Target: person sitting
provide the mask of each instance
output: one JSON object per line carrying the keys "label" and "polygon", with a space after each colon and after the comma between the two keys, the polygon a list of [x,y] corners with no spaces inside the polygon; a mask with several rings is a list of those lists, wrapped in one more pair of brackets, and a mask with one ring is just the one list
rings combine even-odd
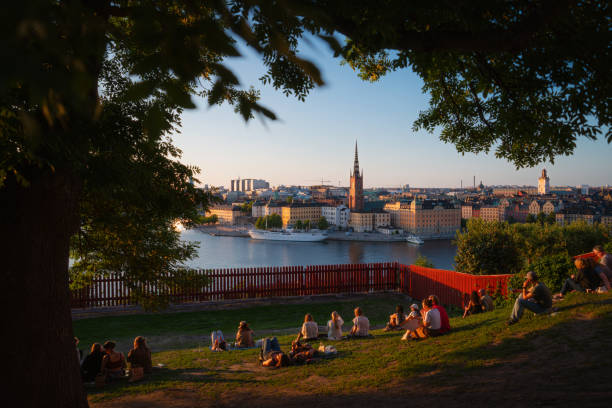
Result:
{"label": "person sitting", "polygon": [[342,327],[344,323],[343,319],[340,316],[335,310],[331,314],[331,320],[329,320],[327,324],[328,330],[328,340],[342,340]]}
{"label": "person sitting", "polygon": [[355,318],[353,320],[353,326],[350,332],[349,337],[369,337],[369,326],[370,328],[369,319],[363,315],[363,313],[360,307],[354,309]]}
{"label": "person sitting", "polygon": [[94,343],[91,347],[90,353],[84,359],[81,366],[81,375],[84,382],[93,382],[95,378],[101,371],[102,362],[104,355],[102,350],[102,346],[98,343]]}
{"label": "person sitting", "polygon": [[128,352],[127,360],[130,364],[131,371],[136,368],[143,368],[143,374],[150,374],[152,371],[152,363],[151,352],[146,343],[146,339],[141,336],[137,336],[134,340],[133,349]]}
{"label": "person sitting", "polygon": [[601,245],[596,245],[593,249],[594,254],[599,263],[601,273],[605,274],[608,284],[607,288],[611,291],[609,285],[612,285],[612,254],[606,253]]}
{"label": "person sitting", "polygon": [[474,291],[473,290],[470,296],[468,304],[465,306],[464,311],[463,318],[467,317],[466,316],[483,312],[483,307],[481,303],[480,302],[480,298],[478,294],[478,292]]}
{"label": "person sitting", "polygon": [[402,323],[401,328],[406,330],[405,334],[402,336],[401,340],[406,340],[412,338],[412,334],[417,328],[421,326],[421,322],[422,318],[421,314],[419,312],[419,306],[415,303],[410,306],[411,311],[407,317]]}
{"label": "person sitting", "polygon": [[304,322],[298,335],[296,341],[299,341],[302,337],[306,341],[310,341],[318,339],[318,326],[316,322],[314,322],[312,315],[309,313],[305,315]]}
{"label": "person sitting", "polygon": [[577,258],[574,262],[577,271],[565,280],[560,292],[554,297],[562,298],[568,291],[588,292],[596,290],[603,282],[601,277],[599,276],[596,263],[593,259],[586,258]]}
{"label": "person sitting", "polygon": [[401,324],[406,320],[406,316],[404,313],[403,308],[401,305],[397,305],[396,308],[396,313],[390,315],[390,318],[384,330],[387,331],[393,330],[397,330],[401,329]]}
{"label": "person sitting", "polygon": [[106,341],[103,346],[104,350],[106,354],[103,358],[101,368],[101,373],[106,377],[107,381],[110,381],[121,378],[125,376],[126,362],[123,353],[114,351],[116,344],[111,341]]}
{"label": "person sitting", "polygon": [[441,321],[439,309],[433,307],[432,299],[428,298],[422,301],[422,308],[421,313],[423,317],[422,324],[411,333],[411,337],[415,339],[421,338],[422,339],[430,337],[438,336],[440,335]]}
{"label": "person sitting", "polygon": [[445,309],[442,305],[438,297],[432,294],[432,295],[428,296],[432,303],[432,308],[433,308],[439,311],[441,324],[439,334],[443,334],[449,332],[451,329],[450,323],[447,311]]}
{"label": "person sitting", "polygon": [[250,348],[254,347],[253,332],[249,327],[246,321],[241,321],[237,332],[236,337],[235,347],[240,348]]}
{"label": "person sitting", "polygon": [[525,280],[522,286],[522,292],[516,300],[514,306],[513,310],[507,324],[510,325],[517,323],[522,316],[524,309],[526,308],[537,314],[545,313],[551,309],[552,305],[552,297],[549,288],[543,283],[538,281],[538,277],[533,271],[529,271],[526,275]]}
{"label": "person sitting", "polygon": [[211,334],[211,350],[214,351],[227,351],[228,347],[221,330],[216,330],[218,331],[213,331]]}
{"label": "person sitting", "polygon": [[487,292],[484,288],[479,290],[480,301],[483,308],[483,311],[487,312],[495,310],[494,309],[494,302],[492,298]]}

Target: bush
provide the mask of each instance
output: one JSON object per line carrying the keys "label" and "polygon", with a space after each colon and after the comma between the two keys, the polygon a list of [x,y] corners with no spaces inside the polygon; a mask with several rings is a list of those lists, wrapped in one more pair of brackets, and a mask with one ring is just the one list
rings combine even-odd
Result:
{"label": "bush", "polygon": [[422,255],[419,255],[417,259],[415,260],[414,265],[429,268],[435,268],[434,264],[426,257]]}
{"label": "bush", "polygon": [[508,223],[488,222],[478,219],[469,219],[466,232],[458,232],[456,240],[457,252],[455,259],[456,270],[460,272],[479,275],[498,274],[516,273],[522,269],[524,263],[517,240]]}
{"label": "bush", "polygon": [[571,257],[564,254],[556,254],[542,257],[538,259],[519,273],[512,277],[510,284],[513,288],[521,288],[527,271],[531,270],[536,273],[540,281],[544,283],[552,292],[559,292],[564,281],[567,278],[574,272],[574,265]]}

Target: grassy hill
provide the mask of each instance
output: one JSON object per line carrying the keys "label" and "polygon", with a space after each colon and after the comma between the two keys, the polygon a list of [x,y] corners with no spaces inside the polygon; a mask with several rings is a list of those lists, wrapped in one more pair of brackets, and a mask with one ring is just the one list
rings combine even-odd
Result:
{"label": "grassy hill", "polygon": [[554,306],[559,310],[552,315],[536,316],[527,311],[520,323],[508,328],[505,323],[510,312],[509,308],[466,318],[455,317],[451,319],[452,332],[442,337],[412,342],[400,342],[401,333],[375,330],[373,339],[332,342],[339,352],[336,358],[319,360],[314,364],[277,369],[263,369],[257,362],[258,350],[215,353],[208,350],[209,333],[214,328],[221,328],[228,338],[232,337],[239,320],[248,320],[258,336],[277,335],[284,350],[288,350],[306,311],[312,313],[319,324],[324,324],[332,310],[338,310],[346,322],[350,320],[352,308],[359,304],[374,325],[382,325],[399,300],[394,297],[368,297],[358,301],[296,305],[259,306],[248,309],[96,318],[75,321],[75,333],[81,340],[81,345],[112,338],[118,341],[120,351],[127,352],[131,340],[137,335],[146,336],[153,351],[154,364],[161,363],[166,366],[139,384],[118,383],[100,389],[88,388],[92,406],[140,406],[155,407],[230,406],[247,403],[249,407],[292,406],[403,406],[417,404],[436,406],[494,405],[501,406],[608,406],[612,396],[612,295],[573,294]]}

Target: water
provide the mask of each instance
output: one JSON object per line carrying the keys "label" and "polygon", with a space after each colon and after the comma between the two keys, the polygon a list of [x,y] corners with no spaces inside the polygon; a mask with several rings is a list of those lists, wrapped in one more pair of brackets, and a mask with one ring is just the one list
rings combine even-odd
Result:
{"label": "water", "polygon": [[200,241],[199,257],[187,263],[190,267],[201,269],[271,266],[361,263],[384,262],[398,262],[412,265],[419,255],[427,257],[437,269],[452,269],[457,248],[448,240],[433,240],[419,246],[403,242],[382,243],[378,242],[328,241],[325,242],[309,243],[253,240],[249,238],[211,236],[196,230],[182,231],[183,239],[189,241]]}

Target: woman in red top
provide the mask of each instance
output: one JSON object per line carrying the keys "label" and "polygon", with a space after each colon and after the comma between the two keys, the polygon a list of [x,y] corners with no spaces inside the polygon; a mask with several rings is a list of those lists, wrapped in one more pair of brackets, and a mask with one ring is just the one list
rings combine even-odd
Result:
{"label": "woman in red top", "polygon": [[429,297],[433,304],[433,308],[438,309],[440,316],[441,322],[441,326],[439,334],[443,334],[447,332],[451,329],[448,315],[444,307],[440,303],[439,298],[435,295],[430,295]]}

